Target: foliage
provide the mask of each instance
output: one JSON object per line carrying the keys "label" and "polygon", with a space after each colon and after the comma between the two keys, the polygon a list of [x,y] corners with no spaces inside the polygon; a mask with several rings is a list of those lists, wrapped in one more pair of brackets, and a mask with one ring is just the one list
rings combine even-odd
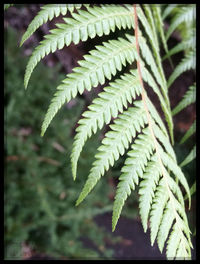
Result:
{"label": "foliage", "polygon": [[[186,6],[184,5],[168,5],[163,12],[163,19],[166,19],[169,15],[171,24],[167,32],[166,36],[167,40],[176,28],[181,35],[182,41],[174,47],[165,55],[163,59],[165,59],[171,56],[184,51],[184,55],[181,61],[175,69],[169,78],[168,83],[169,88],[175,80],[183,73],[188,70],[196,70],[196,12],[196,8],[194,4],[190,4]],[[182,99],[174,109],[173,108],[172,114],[173,116],[177,114],[183,110],[188,106],[196,102],[196,83],[195,83],[189,87]],[[196,158],[196,146],[195,144],[190,152],[180,164],[181,167],[185,166]],[[191,126],[182,138],[179,144],[182,144],[196,132],[196,119]],[[191,193],[193,193],[193,187],[196,183],[196,180],[191,188]]]}
{"label": "foliage", "polygon": [[[54,86],[64,77],[59,72],[59,68],[48,69],[44,65],[40,65],[37,69],[27,92],[22,89],[23,83],[22,76],[27,59],[19,53],[17,45],[17,34],[8,28],[5,34],[5,91],[4,95],[5,101],[5,118],[6,124],[4,128],[5,144],[4,150],[5,154],[5,245],[5,259],[22,259],[22,243],[27,243],[34,251],[48,254],[52,257],[59,258],[80,259],[111,258],[113,252],[108,249],[100,250],[104,242],[104,238],[107,237],[114,241],[102,228],[97,227],[92,218],[97,215],[112,210],[108,196],[111,190],[107,182],[102,183],[88,204],[78,209],[74,207],[77,193],[77,186],[81,187],[87,175],[87,169],[90,164],[99,140],[97,135],[89,141],[80,161],[80,168],[83,176],[74,185],[70,171],[66,168],[66,164],[70,162],[70,150],[72,146],[71,134],[77,119],[81,113],[84,103],[81,99],[76,99],[76,105],[69,109],[64,108],[49,131],[50,138],[42,140],[39,134],[41,121],[44,114],[48,94],[54,91]],[[87,236],[94,244],[96,250],[89,249],[84,246],[81,239]],[[46,75],[47,81],[41,77]],[[61,131],[58,136],[57,130]]]}
{"label": "foliage", "polygon": [[[152,246],[156,239],[161,252],[166,242],[166,254],[168,259],[186,259],[191,258],[191,247],[190,230],[186,214],[182,186],[189,199],[189,208],[191,203],[189,186],[183,173],[177,163],[176,156],[172,146],[174,142],[173,131],[173,123],[168,92],[168,88],[179,75],[190,68],[195,69],[193,62],[195,49],[188,52],[180,65],[175,70],[167,82],[163,71],[160,53],[160,38],[168,54],[167,40],[173,30],[182,22],[186,20],[192,21],[193,4],[190,11],[184,9],[180,16],[174,18],[173,26],[169,29],[166,39],[164,34],[160,8],[153,5],[145,5],[144,10],[138,5],[135,12],[132,5],[109,5],[91,6],[87,5],[83,8],[70,10],[72,18],[63,17],[64,22],[56,24],[56,28],[51,30],[34,50],[27,65],[24,80],[25,87],[27,87],[33,71],[37,64],[47,55],[73,43],[77,45],[80,41],[84,41],[97,36],[108,35],[118,29],[124,32],[124,36],[117,39],[111,39],[97,46],[86,55],[83,60],[78,62],[80,66],[73,69],[72,73],[68,74],[58,87],[49,107],[42,126],[41,134],[43,135],[60,108],[85,90],[89,91],[94,87],[105,84],[107,78],[110,82],[116,74],[121,72],[122,68],[129,65],[129,72],[123,74],[117,79],[109,83],[83,114],[76,129],[76,134],[72,149],[71,160],[73,177],[76,178],[78,160],[84,145],[88,139],[106,124],[110,124],[109,129],[102,141],[83,189],[76,203],[78,206],[95,186],[99,180],[127,149],[127,158],[122,168],[114,203],[112,225],[114,230],[125,202],[131,191],[135,189],[135,185],[139,185],[139,206],[142,223],[145,233],[150,219],[151,241]],[[143,81],[150,86],[159,99],[168,127],[168,132],[154,105],[143,87]],[[41,10],[31,23],[24,35],[21,43],[38,28],[37,21],[43,14]],[[39,24],[58,15],[44,7],[45,15]],[[141,24],[137,26],[137,15]],[[132,33],[126,33],[132,28]],[[135,34],[139,31],[139,37]]]}

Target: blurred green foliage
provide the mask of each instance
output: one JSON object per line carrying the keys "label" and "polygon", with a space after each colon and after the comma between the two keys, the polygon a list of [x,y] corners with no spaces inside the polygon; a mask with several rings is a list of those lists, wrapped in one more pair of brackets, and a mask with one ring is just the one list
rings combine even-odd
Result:
{"label": "blurred green foliage", "polygon": [[[79,164],[78,179],[74,182],[72,178],[70,164],[70,156],[73,139],[74,127],[81,114],[84,104],[83,99],[77,99],[76,104],[70,108],[66,106],[62,108],[45,136],[41,139],[40,132],[42,122],[49,103],[49,94],[53,94],[55,88],[65,76],[59,72],[59,67],[49,68],[41,63],[35,71],[29,89],[25,91],[23,83],[23,79],[27,58],[22,55],[18,44],[19,40],[16,32],[8,27],[5,31],[4,56],[4,79],[5,119],[4,133],[5,143],[4,147],[5,179],[5,201],[5,259],[18,259],[22,257],[21,248],[22,243],[26,243],[36,252],[44,253],[56,258],[79,259],[112,258],[112,250],[104,248],[104,238],[110,236],[102,228],[98,227],[92,219],[95,215],[112,210],[112,203],[109,199],[109,193],[113,190],[106,178],[98,184],[95,191],[90,196],[86,202],[75,208],[75,202],[85,181],[99,142],[99,134],[93,137],[87,144],[82,154]],[[93,243],[96,250],[85,248],[81,240],[87,236]]]}

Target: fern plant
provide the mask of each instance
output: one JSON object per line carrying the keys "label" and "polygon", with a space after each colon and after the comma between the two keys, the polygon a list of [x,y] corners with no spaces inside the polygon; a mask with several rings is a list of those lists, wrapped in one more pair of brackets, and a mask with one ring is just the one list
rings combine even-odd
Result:
{"label": "fern plant", "polygon": [[[43,136],[60,108],[85,90],[89,91],[100,84],[104,85],[107,80],[111,82],[104,88],[88,107],[78,122],[71,157],[72,172],[74,180],[76,179],[78,161],[82,150],[87,140],[100,129],[109,124],[109,130],[105,135],[97,152],[86,182],[77,200],[76,205],[80,204],[88,195],[100,179],[127,150],[125,163],[121,170],[113,207],[112,226],[114,232],[125,202],[137,184],[139,187],[139,207],[143,227],[146,233],[149,223],[152,246],[156,239],[161,253],[166,244],[166,254],[168,259],[190,259],[192,246],[183,193],[185,192],[189,199],[189,208],[191,202],[189,186],[183,173],[177,162],[175,153],[172,146],[174,142],[173,133],[173,123],[168,92],[169,81],[166,80],[162,65],[162,60],[160,54],[160,45],[164,45],[164,49],[168,53],[167,42],[164,33],[160,7],[155,5],[104,5],[56,5],[44,5],[28,27],[21,40],[21,45],[43,24],[57,16],[63,15],[63,23],[56,24],[55,28],[51,30],[34,50],[27,65],[24,80],[25,87],[27,88],[32,72],[37,65],[45,56],[73,43],[77,44],[81,41],[86,41],[90,38],[100,37],[120,29],[124,36],[116,39],[110,39],[95,47],[78,62],[79,66],[74,68],[72,73],[69,73],[59,86],[51,102],[43,122],[41,134]],[[167,128],[144,88],[144,82],[149,85],[158,98],[165,117]],[[113,79],[116,74],[121,72],[124,67],[129,65],[130,71],[120,75],[119,79]],[[72,18],[67,17],[69,11]]]}
{"label": "fern plant", "polygon": [[[180,52],[184,52],[184,56],[169,78],[168,83],[169,89],[173,82],[186,71],[189,70],[196,69],[196,30],[195,32],[196,24],[196,9],[194,4],[186,6],[168,5],[163,12],[162,16],[164,20],[166,17],[171,16],[170,20],[171,24],[167,32],[166,36],[167,40],[176,28],[181,35],[182,41],[170,50],[163,58],[163,60],[172,56]],[[196,102],[196,83],[195,83],[189,87],[182,99],[174,109],[173,108],[172,114],[173,116],[177,114],[183,110],[188,106]],[[195,144],[190,152],[180,164],[181,167],[185,166],[196,158],[196,146]],[[181,145],[192,136],[196,131],[196,120],[194,120],[192,124],[188,130],[182,138],[180,142]],[[196,180],[191,188],[191,193],[194,193],[196,189]]]}
{"label": "fern plant", "polygon": [[172,33],[176,28],[179,28],[179,30],[182,36],[183,41],[176,46],[168,52],[164,58],[168,57],[178,52],[183,51],[185,52],[185,55],[180,64],[179,64],[171,75],[168,81],[168,87],[170,87],[177,77],[187,70],[194,69],[196,68],[196,62],[195,58],[196,50],[196,36],[195,32],[196,22],[196,15],[195,8],[194,4],[192,4],[188,6],[175,7],[173,11],[175,14],[172,19],[171,24],[168,30],[166,35],[166,39],[168,39]]}

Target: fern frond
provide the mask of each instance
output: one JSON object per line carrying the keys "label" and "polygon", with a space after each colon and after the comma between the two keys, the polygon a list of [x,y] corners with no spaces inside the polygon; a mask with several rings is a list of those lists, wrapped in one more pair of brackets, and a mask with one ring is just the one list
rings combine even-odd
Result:
{"label": "fern frond", "polygon": [[140,94],[140,85],[136,70],[132,70],[130,74],[126,74],[122,76],[114,82],[110,83],[110,86],[104,88],[104,92],[101,92],[98,96],[88,108],[91,111],[86,111],[81,115],[85,118],[80,119],[78,128],[76,130],[77,133],[74,140],[71,157],[72,167],[72,172],[74,179],[76,178],[77,162],[83,147],[87,139],[87,138],[91,137],[92,133],[96,133],[97,129],[101,129],[104,124],[108,124],[111,120],[112,117],[116,118],[119,112],[123,113],[123,107],[127,108],[128,103],[132,103],[132,101],[136,96]]}
{"label": "fern frond", "polygon": [[[196,191],[196,179],[195,181],[190,189],[190,195],[192,196]],[[188,199],[188,195],[186,194],[184,198],[185,200]]]}
{"label": "fern frond", "polygon": [[168,81],[168,87],[170,87],[177,77],[178,77],[184,72],[191,69],[195,69],[196,67],[195,53],[197,52],[192,50],[186,55],[175,69],[173,73],[171,75]]}
{"label": "fern frond", "polygon": [[[172,214],[173,211],[173,218],[171,218],[171,225],[174,219],[178,222],[178,211],[184,219],[183,224],[177,223],[180,229],[184,223],[184,230],[181,230],[179,236],[184,236],[183,231],[189,237],[187,221],[184,211],[184,201],[181,190],[178,185],[169,174],[165,168],[165,167],[178,178],[180,182],[184,187],[189,197],[190,197],[190,191],[186,180],[182,172],[178,166],[174,157],[175,155],[171,149],[173,154],[168,155],[168,148],[166,143],[169,139],[162,133],[158,126],[154,122],[153,130],[157,138],[164,147],[165,151],[158,142],[158,149],[149,162],[149,160],[151,155],[155,148],[150,131],[148,127],[142,130],[142,134],[138,136],[144,140],[136,140],[132,146],[132,148],[136,147],[137,151],[133,152],[128,153],[128,158],[125,165],[122,169],[122,173],[115,198],[113,210],[112,228],[115,229],[120,214],[125,201],[135,187],[135,184],[138,184],[139,177],[143,179],[140,184],[139,195],[140,193],[140,211],[142,223],[146,233],[148,217],[150,214],[151,232],[151,243],[153,244],[158,234],[158,240],[162,231],[158,228],[161,226],[166,226],[166,223],[162,221],[163,212],[166,206],[170,208]],[[171,227],[169,221],[164,240],[158,241],[160,245],[161,250],[167,238],[168,233]],[[160,156],[164,167],[161,169],[161,165],[158,161],[158,155]],[[145,144],[144,138],[150,142],[149,144]],[[158,185],[159,181],[163,183]],[[140,147],[136,146],[141,143]],[[177,208],[173,208],[176,204]],[[192,202],[189,199],[189,204]],[[183,244],[188,248],[188,245]],[[165,138],[163,141],[163,135]]]}
{"label": "fern frond", "polygon": [[[154,56],[153,56],[151,51],[146,43],[146,41],[143,37],[139,37],[139,43],[140,47],[143,57],[146,62],[150,67],[156,79],[160,86],[166,102],[167,102],[168,108],[170,108],[170,106],[167,94],[167,85],[163,70],[159,53],[159,48],[157,38],[155,37],[155,33],[150,26],[142,10],[138,5],[137,7],[137,11],[139,19],[143,26],[145,31],[149,38],[153,52]],[[127,5],[129,8],[129,10],[132,10],[132,6]],[[155,55],[156,62],[158,63],[155,63],[154,57]]]}
{"label": "fern frond", "polygon": [[196,35],[194,34],[194,30],[192,30],[192,32],[189,38],[186,39],[182,41],[173,48],[170,50],[169,51],[163,58],[163,60],[164,60],[179,52],[183,51],[188,50],[195,47],[196,39]]}
{"label": "fern frond", "polygon": [[168,40],[170,36],[173,32],[180,24],[184,22],[188,23],[196,18],[195,6],[193,5],[187,5],[189,6],[184,6],[179,8],[179,10],[177,14],[174,18],[168,30],[166,35],[166,39]]}
{"label": "fern frond", "polygon": [[196,145],[195,145],[187,156],[182,162],[180,165],[180,167],[184,167],[185,166],[189,163],[196,158]]}
{"label": "fern frond", "polygon": [[[150,86],[152,85],[152,87],[158,96],[159,99],[164,112],[169,129],[170,135],[173,144],[174,140],[173,135],[173,122],[172,120],[170,107],[168,94],[167,93],[165,80],[163,80],[162,76],[159,71],[152,54],[144,38],[142,36],[140,37],[139,38],[141,51],[144,59],[146,63],[151,69],[155,78],[160,85],[162,93],[164,98],[162,98],[162,97],[159,90],[156,86],[155,83],[147,70],[142,71],[142,77],[143,77],[145,81],[149,82]],[[129,41],[133,41],[134,39],[131,35],[126,35],[129,40]],[[144,63],[141,58],[141,66],[145,64]]]}
{"label": "fern frond", "polygon": [[[177,246],[174,242],[174,252],[171,247],[173,233],[171,233],[167,242],[167,257],[172,259],[179,255],[178,251],[180,250],[185,251],[181,258],[190,257],[190,249],[191,245],[190,236],[190,231],[188,225],[184,207],[184,200],[181,192],[179,187],[176,182],[169,174],[167,170],[163,166],[163,178],[160,168],[160,164],[155,153],[148,164],[144,174],[143,179],[140,184],[139,195],[140,193],[140,212],[143,225],[145,232],[147,228],[148,218],[150,215],[151,242],[152,246],[157,237],[158,244],[161,252],[163,248],[169,233],[169,230],[173,227],[178,229],[177,235],[178,239]],[[154,176],[151,171],[155,171],[156,173]],[[170,214],[169,221],[167,219]],[[153,178],[152,181],[149,179]]]}
{"label": "fern frond", "polygon": [[[113,210],[112,225],[113,231],[115,228],[118,220],[123,206],[127,197],[131,194],[131,189],[134,190],[134,184],[138,184],[138,178],[143,176],[143,169],[144,171],[148,159],[150,159],[150,155],[155,148],[153,144],[152,137],[149,128],[145,128],[135,141],[132,147],[133,151],[131,150],[127,155],[129,156],[125,163],[124,167],[122,169],[122,174],[119,179],[120,181],[115,198]],[[174,162],[176,162],[175,154],[172,148],[167,135],[162,130],[162,120],[158,116],[157,112],[150,100],[148,98],[147,104],[154,121],[158,123],[158,125],[154,124],[154,131],[160,142],[164,145],[165,149],[169,154]],[[145,231],[146,229],[145,220],[143,224]],[[151,168],[153,173],[156,171]],[[151,182],[151,177],[149,179]]]}
{"label": "fern frond", "polygon": [[[60,108],[65,101],[66,96],[62,95],[65,94],[60,91],[56,93],[56,95],[52,101],[51,108],[51,109],[55,109],[54,113],[56,113],[59,108]],[[154,72],[157,70],[152,57],[149,50],[148,49],[146,44],[144,43],[143,46],[144,48],[145,46],[144,53],[144,54],[145,59],[147,54],[147,61],[151,61],[149,63],[152,67],[153,72]],[[42,133],[43,135],[46,129],[54,115],[54,114],[50,113],[52,112],[48,110],[48,112],[46,116],[45,120],[43,124],[42,131]],[[168,113],[168,117],[167,120],[169,124],[168,124],[170,128],[170,133],[172,136],[173,124],[171,119],[170,121],[170,116]],[[57,99],[59,94],[61,98],[62,96],[62,101],[58,102],[60,100],[56,100],[56,97]],[[76,95],[76,89],[73,90],[74,94]],[[165,94],[165,99],[168,100],[166,93]],[[62,85],[58,87],[58,91],[60,89]],[[67,91],[70,94],[71,89]],[[161,84],[162,81],[160,81],[160,84],[163,85],[163,83]],[[133,38],[130,40],[133,41]],[[49,117],[49,116],[51,116],[50,120]],[[165,114],[166,116],[166,112],[165,110]],[[80,9],[79,13],[81,11]],[[158,72],[154,73],[156,74]],[[168,104],[169,106],[169,101]],[[144,40],[142,41],[144,42]],[[56,104],[56,108],[55,106]]]}
{"label": "fern frond", "polygon": [[189,209],[191,205],[191,200],[189,187],[184,175],[180,168],[175,161],[171,158],[169,154],[163,151],[162,148],[159,148],[159,150],[162,155],[162,159],[163,163],[171,172],[172,173],[176,176],[184,188],[187,194],[188,194],[189,200]]}
{"label": "fern frond", "polygon": [[[159,34],[160,32],[160,37],[165,51],[167,55],[169,52],[166,39],[164,32],[164,27],[163,20],[161,16],[161,10],[160,6],[154,4],[153,6],[152,4],[152,6],[156,20],[156,24],[158,29]],[[171,67],[174,68],[173,63],[170,57],[168,57]]]}
{"label": "fern frond", "polygon": [[155,107],[151,101],[148,97],[146,93],[145,94],[146,96],[148,109],[151,115],[154,120],[158,125],[165,137],[169,140],[169,138],[168,133],[164,124],[159,114],[158,113],[158,112]]}
{"label": "fern frond", "polygon": [[141,133],[131,146],[131,150],[127,154],[128,158],[125,160],[125,164],[122,168],[121,173],[119,180],[119,184],[118,184],[113,207],[112,226],[112,231],[114,231],[119,218],[123,207],[126,200],[131,193],[131,190],[135,190],[135,185],[139,183],[139,177],[142,177],[144,170],[148,160],[149,160],[153,150],[152,138],[149,132],[149,128],[144,128]]}
{"label": "fern frond", "polygon": [[162,19],[165,20],[167,16],[168,16],[172,13],[173,9],[175,9],[176,8],[178,4],[169,4],[164,10],[162,14]]}
{"label": "fern frond", "polygon": [[[143,140],[136,140],[132,146],[132,149],[136,149],[138,151],[131,151],[128,155],[129,157],[125,163],[125,165],[122,169],[123,174],[120,177],[120,182],[118,186],[117,192],[113,209],[113,230],[114,230],[122,209],[124,203],[131,191],[131,189],[134,189],[134,184],[138,184],[138,177],[145,179],[140,186],[139,194],[141,194],[140,206],[140,210],[143,226],[146,233],[147,226],[147,221],[151,203],[155,189],[156,184],[158,183],[159,177],[161,174],[160,166],[154,162],[148,163],[148,169],[144,169],[147,162],[147,155],[149,157],[150,153],[155,149],[152,144],[153,144],[150,133],[149,128],[146,128],[141,132],[146,134],[138,136]],[[163,151],[160,146],[159,152],[162,158],[163,164],[176,175],[186,190],[188,197],[190,194],[189,188],[183,174],[180,169],[177,165],[175,160]],[[182,206],[184,203],[180,189],[175,185],[175,181],[168,177],[168,183],[171,188],[176,194],[179,198]],[[154,125],[154,131],[159,140],[161,135],[158,132],[158,127]],[[151,143],[145,145],[145,139]],[[161,140],[162,144],[165,145],[166,141]],[[140,147],[137,147],[137,144],[140,144]],[[143,174],[143,170],[145,170],[144,176]],[[156,236],[152,234],[152,237],[154,237]],[[148,186],[148,192],[146,187]],[[154,239],[152,238],[152,242]]]}
{"label": "fern frond", "polygon": [[[162,253],[165,243],[166,239],[167,240],[172,224],[174,220],[174,215],[172,209],[169,204],[166,204],[163,215],[161,224],[160,225],[160,226],[157,237],[158,246],[161,252]],[[166,195],[164,192],[164,196]]]}
{"label": "fern frond", "polygon": [[[127,102],[131,103],[132,99],[135,98],[136,94],[139,95],[139,86],[140,88],[139,79],[135,75],[135,71],[131,71],[132,75],[127,75],[121,78],[123,80],[118,80],[114,83],[111,83],[111,87],[103,88],[107,93],[104,92],[99,94],[100,99],[95,99],[93,104],[88,107],[91,111],[86,111],[83,115],[84,118],[79,121],[80,126],[77,129],[77,133],[75,137],[71,158],[72,164],[72,171],[74,179],[76,178],[76,170],[78,158],[87,138],[91,136],[92,132],[96,133],[98,127],[101,129],[104,123],[108,124],[112,117],[116,118],[118,111],[122,112],[124,105],[127,109]],[[171,122],[172,122],[171,116],[166,107],[165,108],[165,103],[158,89],[149,72],[144,68],[143,70],[145,78],[149,85],[151,85],[156,93],[157,93],[163,107],[164,113],[169,117]],[[167,132],[159,116],[149,100],[149,107],[156,120],[158,120],[158,122],[166,136]],[[170,148],[171,154],[174,158],[175,156],[170,144],[168,144],[168,152]]]}
{"label": "fern frond", "polygon": [[[153,231],[153,235],[151,235],[151,240],[153,245],[154,240],[157,235],[156,231],[160,232],[163,222],[166,227],[167,225],[167,230],[169,230],[169,223],[172,224],[171,227],[173,226],[173,229],[176,229],[177,231],[176,235],[178,240],[177,245],[173,239],[173,230],[171,233],[167,242],[167,246],[166,250],[168,259],[173,259],[179,257],[182,259],[188,259],[191,257],[191,253],[190,249],[191,245],[190,237],[190,233],[185,212],[184,208],[181,204],[176,198],[174,194],[170,193],[170,198],[168,201],[167,195],[167,191],[164,183],[164,179],[162,178],[159,183],[158,190],[159,194],[156,193],[155,200],[154,198],[151,215],[150,227]],[[169,211],[171,208],[171,212],[172,216],[168,219],[171,220],[168,223],[168,220],[165,216],[166,211],[165,209],[166,207]],[[158,243],[162,250],[163,237],[160,242],[158,238]],[[179,255],[179,251],[183,251],[183,255]],[[176,185],[175,180],[172,184]],[[160,224],[158,220],[161,220],[161,226]],[[170,176],[168,174],[169,178],[170,180]],[[172,244],[174,245],[172,249]],[[167,176],[167,170],[166,173]],[[165,220],[165,222],[162,221]]]}
{"label": "fern frond", "polygon": [[37,46],[31,56],[27,65],[24,80],[25,89],[27,87],[30,77],[34,69],[40,60],[50,53],[62,49],[64,45],[69,46],[71,42],[78,44],[80,40],[85,41],[89,38],[93,38],[96,36],[108,35],[111,31],[115,32],[115,28],[129,28],[133,27],[133,14],[123,6],[113,5],[103,5],[100,7],[94,6],[93,8],[87,7],[88,11],[78,10],[78,14],[72,13],[72,18],[63,18],[65,23],[56,24],[58,28],[50,30],[50,34],[44,36],[45,40],[41,41],[39,46]]}
{"label": "fern frond", "polygon": [[[45,5],[29,26],[22,39],[21,44],[29,37],[43,24],[60,15],[66,16],[68,9],[72,18],[63,17],[64,22],[58,24],[44,38],[32,53],[27,66],[24,81],[26,88],[33,71],[36,66],[45,56],[73,43],[75,44],[99,36],[108,35],[118,29],[135,29],[135,36],[125,34],[126,38],[121,38],[104,42],[93,49],[78,62],[79,66],[74,68],[72,73],[67,74],[65,78],[57,88],[44,119],[42,126],[41,135],[45,133],[52,120],[60,108],[85,90],[89,91],[94,87],[105,84],[106,80],[110,80],[120,72],[123,68],[136,62],[137,68],[109,83],[87,109],[79,120],[71,156],[72,172],[74,180],[76,176],[78,160],[86,141],[90,137],[105,125],[109,124],[110,129],[106,134],[99,147],[86,182],[76,202],[78,206],[88,195],[100,179],[114,164],[125,151],[129,149],[124,165],[121,169],[121,173],[113,207],[112,230],[114,231],[126,200],[135,186],[139,184],[139,206],[142,223],[145,233],[150,222],[151,245],[157,240],[161,252],[166,244],[167,258],[190,258],[192,245],[190,238],[190,231],[187,220],[183,192],[189,199],[189,208],[191,203],[191,196],[189,187],[185,177],[177,161],[173,146],[173,123],[168,92],[168,88],[178,76],[186,70],[195,68],[194,56],[196,51],[189,40],[188,35],[183,46],[179,45],[169,52],[163,29],[163,22],[160,8],[154,5],[146,5],[142,8],[138,5],[107,5],[93,6],[85,5],[86,10],[82,10],[76,5],[65,4],[61,6],[51,5]],[[167,83],[163,69],[159,45],[160,38],[169,57],[187,46],[185,57],[174,71]],[[192,29],[191,36],[194,36],[193,18],[190,13],[195,11],[194,5],[188,5],[187,10],[183,7],[176,13],[168,32],[168,38],[188,17]],[[148,97],[142,82],[146,82],[157,96],[164,114],[168,129],[167,131],[164,123],[154,105]],[[175,115],[196,99],[191,97],[197,87],[193,85],[173,111]],[[163,14],[164,18],[174,12],[174,7],[170,6]],[[184,141],[193,133],[191,127],[186,134]],[[182,167],[191,159],[191,155],[181,163]],[[144,30],[144,36],[138,25],[138,18]],[[136,99],[140,94],[142,99]],[[114,118],[113,124],[109,123]],[[133,107],[127,105],[133,103]]]}
{"label": "fern frond", "polygon": [[156,64],[153,56],[150,50],[148,45],[146,44],[146,40],[142,37],[140,38],[139,39],[140,43],[140,47],[142,55],[146,63],[151,69],[153,74],[160,86],[162,93],[164,97],[165,102],[168,108],[169,109],[170,109],[170,105],[169,100],[167,93],[167,87],[165,78],[163,81],[162,75],[159,70]]}
{"label": "fern frond", "polygon": [[191,136],[196,132],[196,119],[182,138],[180,142],[180,144],[182,144]]}
{"label": "fern frond", "polygon": [[151,6],[152,6],[154,16],[155,16],[157,28],[159,33],[160,33],[160,35],[164,49],[167,54],[168,52],[168,48],[164,32],[163,27],[164,29],[163,22],[161,15],[161,10],[160,6],[156,4],[152,4]]}
{"label": "fern frond", "polygon": [[145,112],[142,106],[144,105],[140,101],[135,102],[136,107],[131,107],[126,111],[125,111],[115,120],[113,125],[110,125],[110,128],[113,130],[106,133],[105,137],[102,141],[102,145],[98,148],[98,152],[95,156],[96,159],[94,163],[84,187],[76,203],[76,205],[80,204],[94,187],[101,176],[103,176],[105,172],[109,169],[109,167],[114,165],[114,161],[118,159],[120,155],[123,155],[125,151],[129,146],[132,140],[136,136],[136,132],[140,132],[144,126],[147,121]]}
{"label": "fern frond", "polygon": [[90,55],[84,55],[85,60],[82,60],[78,62],[81,67],[77,67],[73,69],[73,73],[68,74],[66,79],[63,80],[61,85],[59,85],[53,99],[52,100],[42,125],[42,136],[44,134],[51,121],[58,111],[63,104],[68,102],[77,95],[78,91],[81,95],[86,88],[89,92],[92,87],[96,87],[99,83],[104,84],[106,78],[110,80],[112,76],[122,69],[122,66],[124,66],[128,63],[132,63],[137,55],[135,49],[134,44],[124,39],[120,38],[117,40],[112,40],[105,42],[100,46],[96,46],[95,50],[90,51]]}
{"label": "fern frond", "polygon": [[182,99],[178,104],[172,111],[172,115],[175,115],[181,111],[188,106],[196,101],[196,84],[195,84],[191,86],[190,86],[186,93],[185,94]]}
{"label": "fern frond", "polygon": [[162,120],[159,115],[156,109],[148,97],[146,93],[145,93],[147,101],[147,106],[152,119],[153,125],[153,129],[157,138],[161,142],[164,147],[166,151],[171,157],[176,163],[176,156],[172,147],[170,143],[169,138]]}
{"label": "fern frond", "polygon": [[160,56],[157,56],[157,55],[159,52],[159,45],[158,38],[156,30],[156,27],[154,19],[151,8],[149,4],[143,4],[144,11],[147,17],[147,22],[150,22],[146,24],[148,25],[150,24],[154,37],[156,45],[157,52],[156,52],[155,56],[157,57],[157,61],[158,60]]}
{"label": "fern frond", "polygon": [[[145,223],[147,226],[148,215],[150,218],[150,226],[151,234],[150,232],[151,245],[153,246],[155,240],[158,233],[159,227],[162,221],[163,212],[169,198],[168,196],[164,178],[162,178],[159,183],[160,176],[160,170],[158,166],[158,162],[154,161],[154,168],[157,168],[157,172],[158,176],[157,175],[157,180],[154,185],[154,186],[153,190],[152,188],[150,189],[151,186],[146,186],[145,184],[143,191],[145,193],[151,193],[151,205],[149,205],[149,209],[147,214],[146,217],[146,223]],[[141,182],[141,186],[143,184],[144,180]],[[139,202],[142,203],[142,197]],[[156,156],[152,158],[156,159]],[[151,172],[150,176],[153,173]],[[149,165],[148,163],[148,167],[149,169]],[[143,217],[142,215],[141,213],[141,217]]]}
{"label": "fern frond", "polygon": [[[176,156],[174,151],[170,143],[169,138],[170,137],[167,137],[159,127],[160,126],[157,126],[161,124],[156,125],[155,123],[153,127],[156,137],[157,137],[157,138],[163,146],[165,149],[165,150],[176,163]],[[157,122],[158,122],[157,119],[154,118],[154,121]]]}
{"label": "fern frond", "polygon": [[[179,219],[178,225],[176,221],[175,223],[172,230],[169,238],[167,242],[166,255],[168,259],[168,260],[172,260],[175,258],[179,260],[190,260],[191,258],[191,252],[190,248],[191,246],[187,239],[188,239],[184,234],[185,225],[181,217],[177,215],[177,219]],[[181,228],[178,227],[181,226]]]}
{"label": "fern frond", "polygon": [[49,4],[41,7],[41,9],[29,25],[26,31],[22,37],[20,44],[21,47],[25,41],[42,25],[46,23],[47,21],[51,21],[54,18],[59,16],[60,15],[66,15],[68,11],[72,13],[76,7],[76,9],[77,9],[81,8],[82,4]]}
{"label": "fern frond", "polygon": [[[159,46],[158,39],[157,35],[154,21],[151,9],[149,5],[144,5],[144,9],[145,11],[148,16],[149,20],[148,21],[144,13],[140,7],[138,5],[137,10],[139,19],[143,26],[146,33],[150,38],[149,38],[152,49],[156,59],[160,74],[161,74],[161,67],[160,69],[161,63],[159,53]],[[150,21],[152,22],[149,22]],[[163,79],[163,76],[162,77]]]}
{"label": "fern frond", "polygon": [[[156,163],[151,160],[148,164],[144,174],[142,176],[143,180],[140,182],[140,186],[139,193],[140,194],[139,203],[140,213],[143,227],[145,232],[146,232],[147,228],[148,218],[151,207],[152,200],[155,192],[156,186],[159,180],[160,176],[160,168]],[[152,159],[154,157],[153,155]]]}
{"label": "fern frond", "polygon": [[[152,153],[155,149],[150,132],[148,127],[144,129],[143,128],[142,132],[134,142],[135,143],[131,146],[132,150],[127,153],[128,157],[125,162],[125,164],[122,169],[122,173],[119,179],[120,181],[118,185],[113,208],[112,227],[114,232],[118,220],[122,210],[124,204],[127,198],[131,194],[131,189],[134,190],[135,186],[138,182],[139,177],[143,178],[143,170],[146,173],[145,167]],[[175,154],[169,142],[169,138],[166,137],[157,125],[154,125],[154,130],[156,135],[165,147],[166,151],[169,151],[172,159],[176,160]],[[146,233],[147,227],[147,203],[143,201],[144,203],[141,207],[143,218],[143,226]],[[157,180],[158,175],[154,174],[156,169],[153,164],[149,167],[149,171],[147,174],[153,173],[153,176],[147,176],[147,182],[150,181],[153,185],[152,177],[156,177]],[[150,207],[150,201],[148,199],[150,194],[145,193],[144,195],[146,195],[143,200],[148,200],[148,201]],[[155,121],[158,121],[155,115],[154,117]],[[158,172],[161,170],[158,166]],[[144,204],[145,208],[142,208]]]}
{"label": "fern frond", "polygon": [[[171,112],[167,105],[167,104],[162,95],[157,85],[152,76],[148,71],[147,69],[142,66],[142,76],[144,81],[148,83],[150,87],[151,87],[158,97],[159,100],[161,104],[161,107],[164,113],[168,126],[170,135],[172,142],[174,141],[173,138],[173,122]],[[160,123],[162,123],[161,121]]]}

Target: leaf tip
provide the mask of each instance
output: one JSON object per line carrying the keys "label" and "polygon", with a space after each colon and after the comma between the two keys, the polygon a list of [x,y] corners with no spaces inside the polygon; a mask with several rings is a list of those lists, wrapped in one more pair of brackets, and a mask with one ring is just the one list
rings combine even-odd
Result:
{"label": "leaf tip", "polygon": [[19,47],[23,47],[22,46],[24,42],[23,39],[21,39]]}
{"label": "leaf tip", "polygon": [[76,170],[76,166],[72,161],[72,174],[74,182],[76,179],[76,174],[77,168]]}
{"label": "leaf tip", "polygon": [[28,84],[28,82],[25,78],[24,82],[24,86],[26,91]]}
{"label": "leaf tip", "polygon": [[191,195],[189,193],[189,200],[188,198],[189,202],[189,206],[188,206],[190,211],[191,207]]}
{"label": "leaf tip", "polygon": [[75,206],[77,206],[81,203],[80,199],[78,199],[75,204]]}
{"label": "leaf tip", "polygon": [[113,227],[112,225],[112,232],[114,232],[116,228],[115,224]]}

